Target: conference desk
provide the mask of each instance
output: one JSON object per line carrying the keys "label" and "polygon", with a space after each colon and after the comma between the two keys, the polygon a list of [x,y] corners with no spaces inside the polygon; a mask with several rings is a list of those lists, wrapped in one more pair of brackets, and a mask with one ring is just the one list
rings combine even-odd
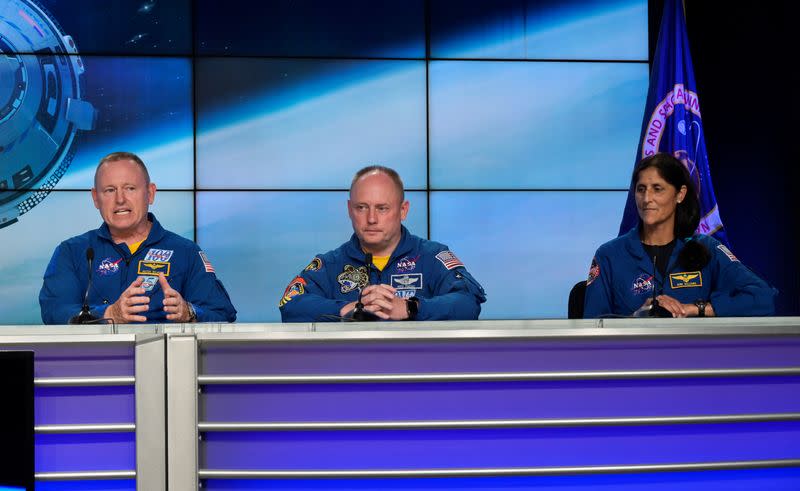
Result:
{"label": "conference desk", "polygon": [[800,318],[714,319],[627,319],[317,324],[229,324],[66,327],[13,326],[0,328],[0,349],[32,349],[35,353],[37,490],[75,489],[109,490],[276,489],[593,489],[800,489]]}

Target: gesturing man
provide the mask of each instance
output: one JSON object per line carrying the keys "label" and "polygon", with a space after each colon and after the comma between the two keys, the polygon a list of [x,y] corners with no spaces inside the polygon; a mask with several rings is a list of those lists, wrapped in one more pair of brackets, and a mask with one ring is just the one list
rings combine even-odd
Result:
{"label": "gesturing man", "polygon": [[[44,275],[43,285],[39,296],[42,319],[45,324],[65,324],[80,311],[88,287],[88,304],[92,317],[111,319],[117,323],[145,322],[152,323],[175,322],[233,322],[236,318],[236,311],[205,253],[193,242],[163,228],[149,209],[156,196],[156,185],[151,182],[146,166],[137,155],[126,152],[116,152],[102,158],[96,170],[92,198],[104,222],[99,228],[64,241],[56,249]],[[88,282],[91,274],[91,289]]]}

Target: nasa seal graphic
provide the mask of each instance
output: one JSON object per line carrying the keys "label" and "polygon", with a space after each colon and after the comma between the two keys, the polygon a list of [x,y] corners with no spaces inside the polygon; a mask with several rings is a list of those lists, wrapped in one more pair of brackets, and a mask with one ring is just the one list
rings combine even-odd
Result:
{"label": "nasa seal graphic", "polygon": [[[676,83],[656,105],[649,119],[642,141],[642,159],[671,148],[673,156],[682,162],[687,169],[695,187],[695,191],[701,202],[716,202],[710,187],[710,176],[701,172],[700,167],[707,168],[707,156],[702,135],[703,128],[698,97],[696,93],[688,89],[681,83]],[[717,205],[710,210],[706,210],[701,218],[697,231],[710,236],[723,228]],[[707,192],[711,194],[704,199]]]}
{"label": "nasa seal graphic", "polygon": [[11,225],[45,198],[65,173],[74,155],[73,142],[78,131],[93,129],[97,112],[90,103],[81,99],[80,79],[85,70],[73,39],[64,33],[47,12],[33,0],[4,0],[0,5],[0,58],[0,228]]}

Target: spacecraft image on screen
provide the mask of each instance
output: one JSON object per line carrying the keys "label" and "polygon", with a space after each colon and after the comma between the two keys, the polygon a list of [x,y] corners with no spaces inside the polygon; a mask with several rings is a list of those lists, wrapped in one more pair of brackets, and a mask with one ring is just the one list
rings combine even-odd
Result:
{"label": "spacecraft image on screen", "polygon": [[90,130],[94,127],[95,111],[91,103],[81,99],[81,82],[84,72],[84,66],[73,38],[62,32],[56,22],[35,2],[24,0],[8,0],[0,9],[0,52],[6,55],[0,67],[0,228],[11,225],[45,198],[67,171],[74,155],[73,145],[77,132]]}

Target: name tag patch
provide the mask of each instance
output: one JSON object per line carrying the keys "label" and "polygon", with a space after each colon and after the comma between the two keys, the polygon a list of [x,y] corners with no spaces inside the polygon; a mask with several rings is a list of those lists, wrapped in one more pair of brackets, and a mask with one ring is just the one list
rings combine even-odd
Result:
{"label": "name tag patch", "polygon": [[138,268],[137,273],[140,275],[145,275],[156,276],[160,273],[164,273],[164,276],[169,276],[170,268],[170,262],[161,262],[140,260],[138,264]]}
{"label": "name tag patch", "polygon": [[396,289],[412,289],[414,290],[422,288],[422,279],[423,281],[422,273],[415,273],[411,274],[391,275],[391,286]]}
{"label": "name tag patch", "polygon": [[692,272],[685,272],[673,273],[669,276],[671,288],[674,289],[681,288],[702,287],[702,276],[700,271],[696,271]]}

